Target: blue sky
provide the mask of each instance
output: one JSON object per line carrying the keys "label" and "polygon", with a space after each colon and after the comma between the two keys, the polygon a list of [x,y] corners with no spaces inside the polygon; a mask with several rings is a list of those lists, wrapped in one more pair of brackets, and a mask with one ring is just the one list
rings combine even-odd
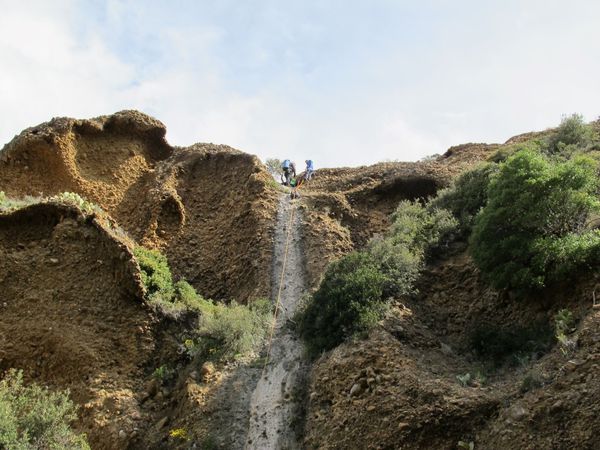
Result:
{"label": "blue sky", "polygon": [[224,143],[264,158],[274,156],[302,160],[311,157],[319,167],[368,164],[383,160],[414,160],[464,142],[498,142],[518,133],[557,125],[562,115],[579,112],[592,121],[600,115],[600,2],[592,0],[422,1],[383,0],[309,1],[156,1],[0,0],[0,100],[0,143],[5,143],[24,128],[57,116],[90,117],[135,107],[165,122],[170,143],[183,146],[198,142]]}

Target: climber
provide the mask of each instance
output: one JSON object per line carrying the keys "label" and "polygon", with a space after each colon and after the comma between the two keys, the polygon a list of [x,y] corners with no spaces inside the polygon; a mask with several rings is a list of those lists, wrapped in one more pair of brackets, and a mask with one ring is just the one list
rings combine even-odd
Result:
{"label": "climber", "polygon": [[295,165],[291,160],[287,159],[282,162],[282,167],[281,167],[283,172],[282,177],[282,182],[285,186],[289,186],[290,184],[290,180],[291,176],[296,177],[296,170]]}
{"label": "climber", "polygon": [[314,172],[314,168],[313,161],[311,160],[307,160],[305,161],[306,165],[306,168],[304,177],[307,181],[311,180],[312,176]]}

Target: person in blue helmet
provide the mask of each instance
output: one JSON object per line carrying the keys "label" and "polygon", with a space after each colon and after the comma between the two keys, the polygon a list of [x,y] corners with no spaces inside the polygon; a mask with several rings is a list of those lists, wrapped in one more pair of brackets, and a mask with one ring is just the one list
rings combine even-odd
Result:
{"label": "person in blue helmet", "polygon": [[304,176],[307,181],[311,180],[312,177],[314,172],[314,168],[313,161],[311,160],[306,160],[305,163],[306,163],[305,176]]}
{"label": "person in blue helmet", "polygon": [[296,171],[295,164],[291,161],[289,159],[285,159],[282,163],[282,172],[283,170],[282,178],[282,182],[285,186],[289,186],[290,184],[290,179],[293,177],[291,176],[296,177]]}

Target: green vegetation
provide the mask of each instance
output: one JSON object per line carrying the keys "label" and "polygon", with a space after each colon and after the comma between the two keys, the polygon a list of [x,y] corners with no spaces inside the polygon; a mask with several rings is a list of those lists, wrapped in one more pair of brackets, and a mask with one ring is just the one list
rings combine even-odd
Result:
{"label": "green vegetation", "polygon": [[593,128],[584,122],[583,116],[578,114],[574,114],[563,118],[559,126],[556,130],[549,138],[547,142],[547,152],[550,154],[567,156],[579,151],[589,151],[596,138]]}
{"label": "green vegetation", "polygon": [[309,350],[313,355],[322,350],[326,350],[334,347],[353,334],[366,331],[380,319],[385,309],[385,303],[382,297],[385,277],[374,258],[366,252],[353,252],[328,266],[318,290],[314,293],[307,306],[300,316],[300,326],[302,335],[306,338]]}
{"label": "green vegetation", "polygon": [[308,301],[306,307],[299,315],[300,331],[306,340],[310,353],[314,354],[334,347],[353,335],[365,333],[384,316],[390,296],[406,295],[414,292],[414,284],[428,254],[447,239],[456,227],[456,222],[447,211],[434,208],[426,208],[417,202],[402,201],[392,217],[392,226],[385,236],[373,240],[365,251],[351,253],[329,265],[319,288]]}
{"label": "green vegetation", "polygon": [[553,343],[553,329],[545,323],[540,322],[526,327],[515,326],[510,328],[498,328],[489,324],[483,324],[472,332],[470,338],[471,347],[479,358],[491,364],[492,368],[497,368],[507,363],[511,365],[521,365],[546,353],[551,347]]}
{"label": "green vegetation", "polygon": [[69,398],[68,392],[52,392],[35,384],[24,386],[21,371],[10,370],[0,382],[0,448],[15,450],[54,449],[89,449],[85,435],[75,433],[70,427],[70,423],[77,419],[75,408]]}
{"label": "green vegetation", "polygon": [[368,248],[368,252],[379,265],[379,271],[385,276],[384,296],[400,296],[414,293],[414,284],[427,256],[448,240],[456,228],[457,222],[453,219],[448,211],[434,207],[425,208],[418,202],[402,201],[392,216],[392,225],[386,236],[375,238],[371,241]]}
{"label": "green vegetation", "polygon": [[94,203],[86,200],[76,193],[70,192],[64,192],[57,195],[48,198],[47,201],[61,203],[70,205],[76,207],[82,211],[87,214],[98,213],[102,212],[101,208]]}
{"label": "green vegetation", "polygon": [[141,270],[142,281],[147,290],[147,294],[148,300],[152,303],[164,304],[165,303],[173,303],[175,299],[175,289],[171,272],[169,267],[167,258],[157,250],[148,249],[138,245],[134,250],[134,254],[137,260]]}
{"label": "green vegetation", "polygon": [[257,352],[263,343],[271,323],[271,306],[268,300],[259,299],[246,306],[233,302],[229,304],[215,303],[200,296],[190,284],[182,279],[175,284],[166,257],[158,251],[136,246],[134,253],[141,269],[142,280],[147,291],[147,300],[150,305],[163,314],[176,319],[187,313],[199,314],[199,325],[193,337],[184,341],[184,351],[190,358],[200,354],[213,359],[230,360],[246,355]]}
{"label": "green vegetation", "polygon": [[233,302],[228,305],[206,301],[202,302],[200,322],[197,332],[198,336],[195,345],[198,352],[216,359],[225,360],[232,360],[240,357],[258,352],[264,342],[272,323],[272,314],[270,300],[260,299],[253,302],[246,306]]}
{"label": "green vegetation", "polygon": [[548,283],[563,279],[577,269],[597,261],[600,256],[600,231],[585,231],[585,226],[590,213],[599,209],[600,205],[597,195],[597,165],[593,160],[580,156],[565,162],[553,162],[539,153],[523,150],[508,159],[500,168],[498,175],[493,178],[488,188],[488,203],[476,218],[471,241],[472,257],[485,277],[497,288],[511,288],[522,290],[545,287]]}
{"label": "green vegetation", "polygon": [[65,204],[77,207],[78,209],[87,214],[98,213],[102,212],[101,208],[97,205],[84,199],[78,194],[71,192],[64,192],[47,198],[28,196],[18,199],[7,197],[4,192],[0,191],[0,212],[11,212],[30,205],[38,203],[52,202]]}
{"label": "green vegetation", "polygon": [[24,198],[20,199],[16,199],[6,196],[5,192],[0,191],[0,213],[8,213],[19,209],[32,204],[40,202],[41,198],[29,196],[25,196]]}
{"label": "green vegetation", "polygon": [[282,165],[282,161],[280,159],[274,158],[269,158],[265,160],[265,165],[267,169],[274,177],[278,177],[282,175],[283,173]]}
{"label": "green vegetation", "polygon": [[166,383],[173,379],[175,375],[175,371],[166,365],[161,365],[155,369],[152,375],[156,380],[162,384]]}
{"label": "green vegetation", "polygon": [[576,340],[569,338],[569,335],[575,331],[574,325],[575,321],[573,314],[569,309],[560,309],[554,317],[555,329],[555,336],[560,346],[562,353],[566,356],[570,355],[576,348]]}
{"label": "green vegetation", "polygon": [[541,376],[538,372],[533,371],[525,376],[521,384],[520,388],[520,392],[523,393],[539,388],[543,386],[544,382]]}
{"label": "green vegetation", "polygon": [[437,196],[431,202],[431,206],[450,211],[458,221],[461,234],[468,235],[471,231],[476,216],[483,207],[487,204],[488,194],[488,187],[492,176],[498,172],[499,168],[498,164],[486,163],[472,170],[466,172],[459,176],[450,187],[439,191]]}
{"label": "green vegetation", "polygon": [[470,372],[460,375],[457,375],[456,378],[462,387],[480,387],[485,385],[487,381],[487,377],[485,375],[482,371],[478,370],[473,376]]}

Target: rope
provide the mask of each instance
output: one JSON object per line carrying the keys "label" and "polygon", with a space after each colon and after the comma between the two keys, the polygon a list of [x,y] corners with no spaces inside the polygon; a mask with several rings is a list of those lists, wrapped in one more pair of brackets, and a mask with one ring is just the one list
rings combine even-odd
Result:
{"label": "rope", "polygon": [[[276,326],[279,309],[281,302],[281,296],[286,268],[292,227],[295,213],[295,203],[291,201],[291,208],[287,231],[283,262],[281,270],[281,274],[272,322],[268,343],[267,351],[264,364],[262,369],[260,378],[263,378],[269,361],[272,347],[272,343]],[[247,439],[244,443],[244,450],[248,448]],[[252,425],[249,423],[248,433]]]}
{"label": "rope", "polygon": [[261,379],[264,374],[267,365],[269,361],[274,333],[276,326],[279,309],[281,302],[281,296],[286,268],[291,232],[295,211],[295,204],[291,202],[290,218],[288,224],[284,256],[276,301],[275,305],[275,309],[272,322],[265,361],[261,375]]}

